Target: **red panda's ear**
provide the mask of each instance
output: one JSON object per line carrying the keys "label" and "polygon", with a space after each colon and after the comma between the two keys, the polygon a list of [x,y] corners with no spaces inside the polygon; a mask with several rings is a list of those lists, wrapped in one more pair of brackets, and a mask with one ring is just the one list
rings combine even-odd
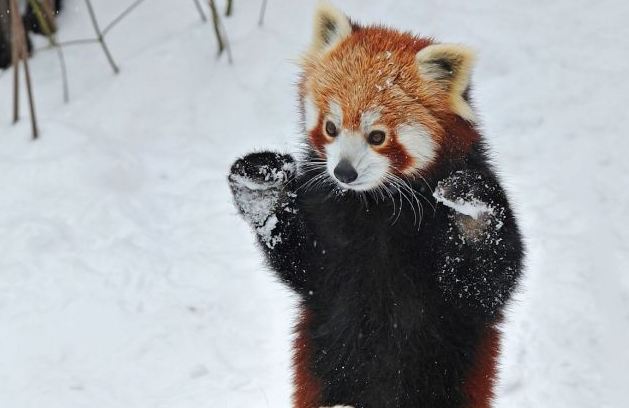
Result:
{"label": "red panda's ear", "polygon": [[314,18],[314,26],[312,43],[308,52],[308,57],[317,57],[321,55],[332,48],[342,40],[349,36],[352,32],[352,28],[349,19],[339,10],[334,7],[328,2],[323,0],[318,3]]}
{"label": "red panda's ear", "polygon": [[449,94],[452,107],[457,114],[467,120],[473,122],[475,121],[475,116],[471,107],[464,97],[464,93],[468,88],[475,59],[475,53],[469,48],[464,46],[453,44],[434,44],[426,47],[419,51],[416,56],[416,60],[420,75],[423,79],[436,82],[446,90]]}

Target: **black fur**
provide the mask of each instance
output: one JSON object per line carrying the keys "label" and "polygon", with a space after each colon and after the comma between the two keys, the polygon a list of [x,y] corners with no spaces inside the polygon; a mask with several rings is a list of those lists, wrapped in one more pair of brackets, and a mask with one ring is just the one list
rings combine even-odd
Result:
{"label": "black fur", "polygon": [[[5,69],[12,65],[12,49],[9,28],[9,21],[10,15],[7,10],[0,10],[0,38],[0,69]],[[39,34],[44,34],[37,19],[36,14],[29,2],[24,15],[22,18],[26,33],[27,51],[29,56],[32,54],[33,46],[29,33],[31,32]],[[54,12],[55,16],[61,12],[63,5],[63,0],[55,0],[54,5],[55,9]]]}
{"label": "black fur", "polygon": [[11,45],[10,40],[10,17],[9,10],[4,10],[0,9],[0,69],[4,69],[10,65],[12,61]]}
{"label": "black fur", "polygon": [[[423,195],[424,214],[419,229],[410,206],[405,201],[400,214],[400,196],[393,201],[350,192],[344,193],[329,185],[313,189],[301,188],[314,173],[268,175],[268,168],[280,169],[293,160],[288,156],[268,152],[248,155],[234,163],[229,179],[237,206],[259,234],[261,246],[270,265],[282,280],[299,294],[304,307],[311,315],[307,333],[311,343],[310,370],[321,383],[321,406],[348,405],[358,408],[463,408],[467,403],[463,385],[474,363],[475,354],[484,332],[497,321],[518,280],[523,256],[523,249],[517,225],[506,196],[488,162],[484,148],[478,142],[464,159],[443,160],[432,170],[428,181],[411,180],[412,188]],[[267,235],[269,218],[253,223],[248,209],[252,184],[244,187],[242,179],[253,181],[258,198],[273,197],[273,236],[280,238],[270,243]],[[493,208],[493,213],[476,221],[436,201],[430,193],[436,189],[450,200],[481,201]]]}
{"label": "black fur", "polygon": [[5,69],[10,65],[12,61],[11,48],[9,43],[10,39],[5,38],[5,36],[0,30],[0,69]]}

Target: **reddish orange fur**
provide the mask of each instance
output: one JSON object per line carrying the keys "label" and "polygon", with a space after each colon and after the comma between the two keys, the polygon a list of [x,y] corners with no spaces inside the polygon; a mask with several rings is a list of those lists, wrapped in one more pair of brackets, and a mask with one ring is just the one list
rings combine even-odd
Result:
{"label": "reddish orange fur", "polygon": [[384,144],[374,149],[389,158],[395,170],[405,172],[426,163],[416,163],[399,142],[395,130],[397,126],[406,123],[418,123],[424,126],[441,149],[440,154],[463,154],[479,136],[472,124],[452,112],[448,91],[433,81],[425,80],[420,77],[416,61],[416,53],[434,42],[430,39],[417,37],[409,33],[400,32],[381,27],[364,27],[354,26],[352,34],[323,56],[307,55],[303,64],[303,79],[300,89],[302,98],[308,93],[319,109],[319,125],[309,131],[309,141],[323,156],[324,144],[331,142],[322,132],[321,122],[328,111],[330,102],[334,101],[340,104],[343,112],[343,128],[352,131],[359,131],[361,114],[370,109],[379,109],[381,117],[377,123],[388,128],[387,139]]}
{"label": "reddish orange fur", "polygon": [[310,360],[311,356],[310,351],[309,338],[306,332],[310,319],[310,315],[309,311],[303,310],[296,328],[296,336],[294,342],[294,356],[293,358],[295,391],[293,395],[293,408],[319,408],[320,392],[320,386],[318,381],[311,372],[310,367]]}
{"label": "reddish orange fur", "polygon": [[500,341],[500,332],[494,327],[488,329],[477,350],[475,360],[475,364],[470,373],[464,385],[465,392],[468,398],[469,404],[466,408],[491,408],[491,403],[494,395],[493,391],[494,383],[497,373],[497,358],[499,353]]}

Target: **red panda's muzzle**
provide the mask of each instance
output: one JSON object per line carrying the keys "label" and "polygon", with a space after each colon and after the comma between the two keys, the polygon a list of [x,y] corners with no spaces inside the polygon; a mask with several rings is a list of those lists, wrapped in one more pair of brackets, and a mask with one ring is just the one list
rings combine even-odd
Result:
{"label": "red panda's muzzle", "polygon": [[358,178],[358,174],[356,170],[352,165],[348,159],[342,159],[337,165],[334,170],[334,176],[340,181],[344,183],[349,184],[356,180]]}

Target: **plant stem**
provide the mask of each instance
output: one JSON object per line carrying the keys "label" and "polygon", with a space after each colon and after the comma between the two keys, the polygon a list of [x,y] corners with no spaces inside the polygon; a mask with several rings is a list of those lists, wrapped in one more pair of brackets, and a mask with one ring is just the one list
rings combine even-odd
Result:
{"label": "plant stem", "polygon": [[92,24],[96,34],[97,40],[100,44],[107,59],[115,74],[119,74],[119,69],[112,56],[104,39],[103,34],[99,26],[90,0],[85,0],[88,10]]}
{"label": "plant stem", "polygon": [[200,16],[202,21],[205,22],[207,22],[207,18],[202,8],[201,4],[199,0],[194,0],[195,5]]}
{"label": "plant stem", "polygon": [[262,26],[264,22],[265,13],[267,5],[267,0],[263,0],[260,12],[258,24],[260,26]]}
{"label": "plant stem", "polygon": [[[33,93],[31,80],[29,67],[28,63],[28,59],[26,56],[22,61],[23,63],[26,83],[27,93],[29,103],[31,124],[32,132],[32,136],[34,140],[38,138],[39,134],[37,122],[36,118],[34,98]],[[24,42],[23,50],[26,54],[26,44]]]}
{"label": "plant stem", "polygon": [[102,30],[102,35],[104,36],[123,19],[134,9],[141,4],[144,0],[137,0],[129,6],[113,20]]}
{"label": "plant stem", "polygon": [[221,24],[220,23],[220,17],[217,10],[214,0],[209,0],[209,5],[212,16],[214,30],[218,45],[218,55],[220,56],[224,50],[225,46],[220,28]]}
{"label": "plant stem", "polygon": [[225,15],[225,16],[229,17],[232,15],[233,11],[233,0],[227,0]]}
{"label": "plant stem", "polygon": [[19,65],[21,45],[19,43],[18,28],[19,20],[20,20],[18,8],[15,0],[10,0],[11,36],[12,57],[13,75],[13,124],[17,123],[19,119]]}
{"label": "plant stem", "polygon": [[42,31],[48,39],[50,46],[56,50],[59,61],[62,77],[63,99],[65,104],[69,102],[69,90],[67,72],[63,51],[56,39],[53,31],[50,27],[48,22],[51,21],[54,23],[54,12],[50,1],[44,1],[40,8],[39,0],[28,0],[34,12]]}
{"label": "plant stem", "polygon": [[23,64],[28,98],[33,139],[37,139],[39,135],[35,110],[35,105],[32,84],[28,62],[28,55],[26,33],[22,20],[19,15],[19,11],[16,0],[11,0],[12,28],[13,51],[14,83],[14,124],[19,118],[19,112],[18,108],[19,104],[19,75],[18,77],[20,59]]}

